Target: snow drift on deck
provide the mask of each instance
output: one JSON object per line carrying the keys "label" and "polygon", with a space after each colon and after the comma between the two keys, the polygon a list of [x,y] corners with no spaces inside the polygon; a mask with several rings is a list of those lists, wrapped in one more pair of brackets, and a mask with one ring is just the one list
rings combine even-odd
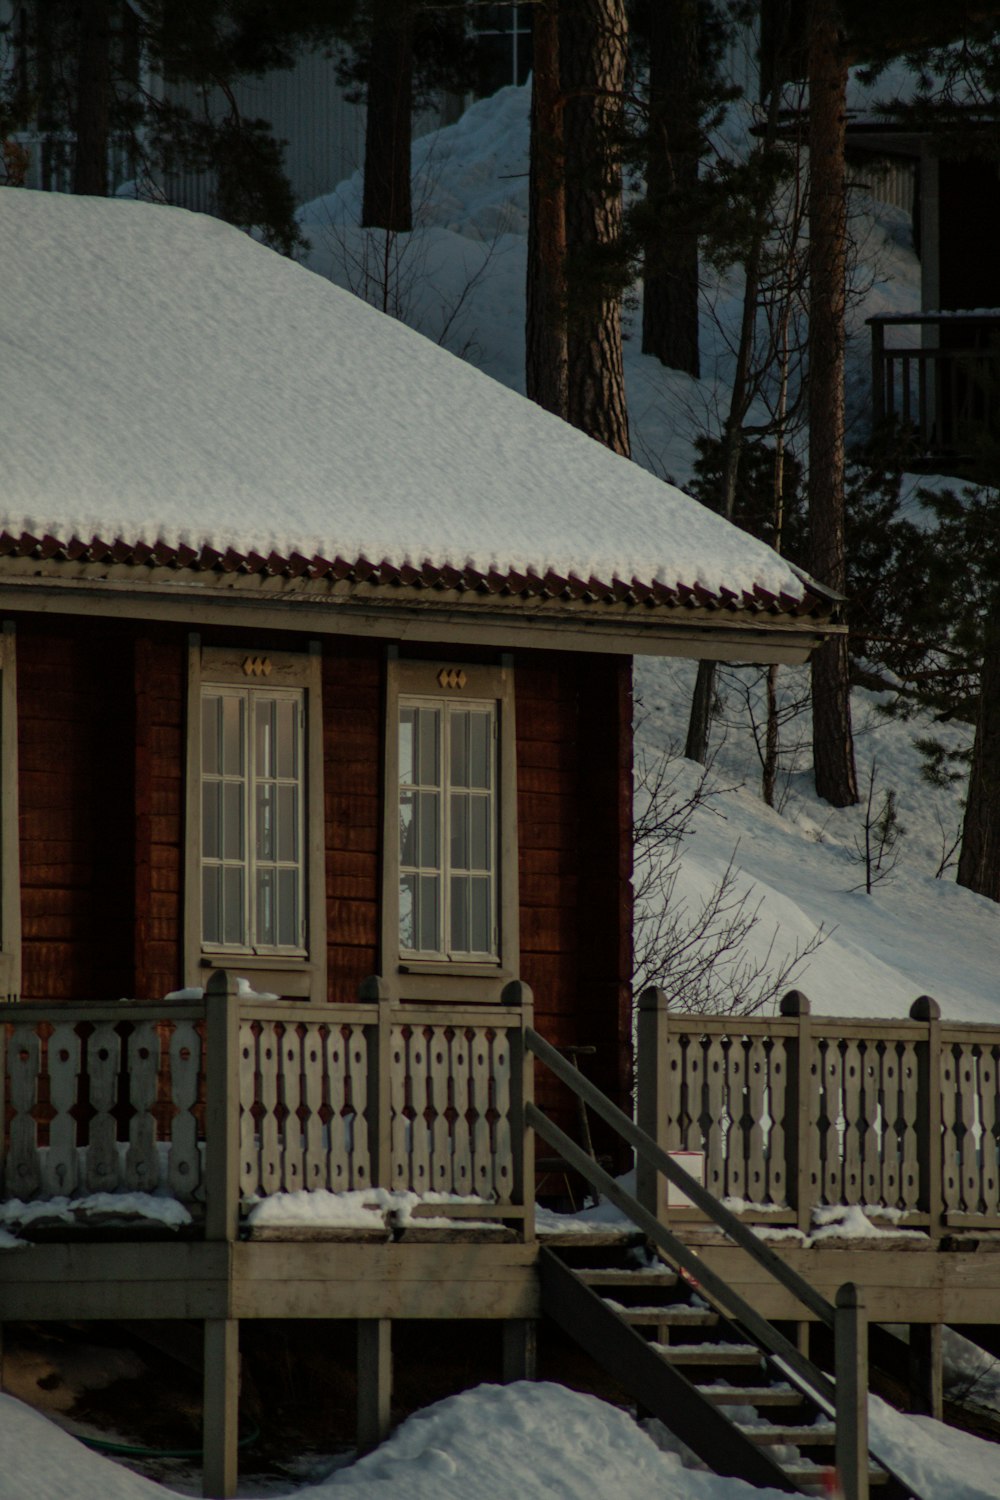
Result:
{"label": "snow drift on deck", "polygon": [[0,534],[186,547],[424,566],[692,587],[719,592],[804,596],[801,580],[783,560],[672,487],[625,461],[405,327],[218,221],[174,208],[5,189],[0,191],[0,397],[4,416],[4,475],[0,492]]}

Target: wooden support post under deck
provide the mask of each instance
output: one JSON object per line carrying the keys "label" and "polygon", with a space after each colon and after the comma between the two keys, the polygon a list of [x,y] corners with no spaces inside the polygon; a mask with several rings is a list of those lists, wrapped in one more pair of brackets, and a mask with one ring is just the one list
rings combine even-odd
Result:
{"label": "wooden support post under deck", "polygon": [[916,1413],[928,1415],[939,1421],[943,1419],[942,1324],[911,1324],[909,1344],[909,1380],[910,1410]]}
{"label": "wooden support post under deck", "polygon": [[236,1494],[238,1465],[238,1420],[239,1378],[238,1321],[234,1319],[209,1319],[204,1324],[203,1480],[203,1496],[227,1500]]}
{"label": "wooden support post under deck", "polygon": [[375,1447],[388,1436],[391,1425],[392,1370],[391,1319],[360,1319],[357,1325],[357,1444],[359,1452],[363,1453]]}
{"label": "wooden support post under deck", "polygon": [[836,1449],[836,1467],[843,1500],[869,1500],[868,1421],[868,1333],[864,1294],[854,1283],[846,1283],[837,1291],[835,1315]]}
{"label": "wooden support post under deck", "polygon": [[502,1370],[502,1379],[505,1384],[520,1380],[532,1380],[536,1379],[537,1323],[532,1319],[507,1319],[503,1321]]}

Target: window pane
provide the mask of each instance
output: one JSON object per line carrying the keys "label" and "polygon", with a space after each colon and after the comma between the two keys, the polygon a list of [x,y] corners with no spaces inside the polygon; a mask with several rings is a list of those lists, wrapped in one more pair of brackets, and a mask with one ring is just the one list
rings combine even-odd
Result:
{"label": "window pane", "polygon": [[436,785],[440,784],[439,761],[439,741],[440,709],[421,709],[417,711],[418,723],[419,745],[417,776],[419,785]]}
{"label": "window pane", "polygon": [[222,754],[223,770],[226,775],[242,775],[244,767],[243,750],[244,726],[244,699],[231,696],[226,696],[221,699],[222,711]]}
{"label": "window pane", "polygon": [[276,943],[275,894],[275,871],[271,868],[262,868],[257,871],[257,898],[256,935],[258,943],[271,946]]}
{"label": "window pane", "polygon": [[298,946],[300,939],[299,887],[298,871],[290,869],[282,869],[277,872],[278,890],[278,929],[277,942],[283,946]]}
{"label": "window pane", "polygon": [[489,878],[479,878],[473,877],[470,881],[471,932],[470,951],[481,953],[491,952],[493,947],[491,913],[491,883]]}
{"label": "window pane", "polygon": [[437,792],[418,793],[419,807],[418,833],[419,865],[425,868],[437,868],[440,862],[439,847],[439,810],[440,800]]}
{"label": "window pane", "polygon": [[207,695],[203,698],[202,709],[202,764],[203,772],[210,775],[219,774],[221,770],[220,755],[221,731],[221,699],[216,695]]}
{"label": "window pane", "polygon": [[467,794],[452,794],[450,801],[450,854],[452,869],[465,870],[469,868],[469,799]]}
{"label": "window pane", "polygon": [[206,781],[202,785],[202,851],[205,858],[213,859],[221,857],[221,817],[220,782]]}
{"label": "window pane", "polygon": [[294,785],[282,785],[277,788],[277,836],[276,840],[277,858],[282,861],[293,862],[298,860],[298,788]]}
{"label": "window pane", "polygon": [[451,919],[450,947],[453,951],[464,952],[470,951],[469,932],[469,903],[468,899],[469,883],[467,876],[458,876],[451,879]]}
{"label": "window pane", "polygon": [[259,777],[273,777],[275,773],[274,764],[274,724],[275,704],[273,699],[264,699],[255,694],[253,698],[254,712],[254,762],[255,774]]}
{"label": "window pane", "polygon": [[489,797],[469,797],[470,845],[470,853],[469,868],[480,870],[491,870],[490,808],[491,804]]}
{"label": "window pane", "polygon": [[400,713],[399,744],[399,779],[401,785],[412,785],[415,779],[416,733],[415,726],[416,710],[404,707]]}
{"label": "window pane", "polygon": [[202,872],[203,932],[203,942],[211,944],[219,943],[222,939],[221,922],[222,880],[222,871],[219,866],[204,868]]}
{"label": "window pane", "polygon": [[244,832],[243,811],[244,785],[240,782],[226,782],[221,784],[223,792],[223,854],[226,859],[241,861],[244,857]]}
{"label": "window pane", "polygon": [[274,785],[269,783],[258,783],[256,790],[256,854],[259,859],[271,860],[275,858],[274,816],[275,810]]}
{"label": "window pane", "polygon": [[244,874],[243,867],[223,867],[223,931],[222,940],[227,943],[240,944],[245,942],[246,927],[244,913]]}
{"label": "window pane", "polygon": [[469,713],[470,766],[469,785],[478,788],[488,789],[491,784],[490,766],[491,756],[491,715],[484,712],[473,712]]}
{"label": "window pane", "polygon": [[399,822],[400,826],[400,863],[405,866],[412,866],[416,864],[416,821],[417,817],[416,794],[412,792],[401,792],[400,797]]}
{"label": "window pane", "polygon": [[290,699],[281,699],[276,704],[276,733],[277,765],[276,774],[282,778],[298,778],[298,703]]}
{"label": "window pane", "polygon": [[400,876],[400,941],[402,949],[413,950],[417,947],[416,935],[417,931],[417,876],[410,874]]}
{"label": "window pane", "polygon": [[420,905],[419,914],[420,950],[432,952],[440,950],[440,879],[436,876],[420,876]]}
{"label": "window pane", "polygon": [[450,769],[451,785],[458,787],[465,787],[469,785],[468,739],[469,712],[452,710],[450,717]]}

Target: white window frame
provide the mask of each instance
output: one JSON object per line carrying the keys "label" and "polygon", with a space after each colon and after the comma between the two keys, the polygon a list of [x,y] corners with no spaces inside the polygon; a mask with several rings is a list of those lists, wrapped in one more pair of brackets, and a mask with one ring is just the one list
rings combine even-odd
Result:
{"label": "white window frame", "polygon": [[17,712],[15,630],[12,621],[4,621],[0,633],[0,1001],[13,1002],[20,998],[21,976],[21,935],[18,795]]}
{"label": "white window frame", "polygon": [[[499,957],[498,889],[499,860],[498,839],[498,716],[496,700],[462,699],[458,702],[440,697],[400,695],[397,716],[397,734],[405,709],[432,711],[440,715],[439,770],[437,783],[398,783],[397,808],[405,792],[426,792],[439,798],[436,834],[438,850],[438,864],[427,866],[416,863],[405,866],[399,853],[400,884],[406,874],[435,878],[439,884],[438,936],[443,940],[436,948],[405,948],[399,940],[403,960],[496,963]],[[478,711],[489,716],[488,752],[490,761],[488,787],[482,790],[456,786],[453,780],[451,722],[456,713],[465,711]],[[484,800],[488,798],[489,812],[488,828],[489,864],[474,871],[458,870],[452,865],[451,848],[453,794],[467,792]],[[454,944],[452,926],[452,885],[455,874],[486,876],[489,881],[489,918],[490,940],[487,947],[462,949]]]}
{"label": "white window frame", "polygon": [[[212,971],[225,967],[247,978],[256,990],[321,1002],[326,1001],[325,860],[322,808],[323,794],[321,659],[318,644],[307,653],[274,652],[257,646],[203,647],[196,636],[189,638],[185,892],[185,984],[204,987]],[[262,944],[254,931],[256,899],[253,790],[255,783],[251,757],[251,701],[255,692],[264,697],[296,700],[301,706],[299,742],[299,836],[300,906],[299,941],[293,945]],[[245,703],[244,731],[247,756],[240,777],[245,789],[243,815],[244,844],[243,857],[233,862],[243,868],[245,942],[205,941],[203,926],[203,870],[226,862],[203,856],[203,789],[202,748],[204,704],[216,689],[223,696],[239,696]]]}
{"label": "white window frame", "polygon": [[[202,940],[206,952],[306,956],[305,865],[305,689],[203,682],[201,698],[203,737],[206,725],[206,712],[209,702],[228,701],[242,705],[240,727],[240,764],[237,770],[210,771],[205,767],[203,750],[201,772],[203,797],[201,862],[203,897],[207,870],[238,870],[243,931],[239,939],[208,938],[203,909]],[[261,698],[276,704],[291,704],[295,720],[295,761],[291,775],[260,776],[256,763],[256,708]],[[294,855],[289,859],[259,857],[258,791],[262,784],[295,788]],[[265,869],[272,870],[275,882],[280,871],[293,871],[295,887],[296,927],[294,941],[264,941],[258,926],[258,877]],[[223,831],[227,786],[240,787],[240,854],[228,856],[223,848],[211,855],[205,852],[205,801],[211,785],[220,787],[219,832]]]}
{"label": "white window frame", "polygon": [[[517,855],[516,753],[513,669],[507,657],[501,665],[440,661],[400,660],[390,653],[387,668],[383,845],[383,893],[381,917],[381,972],[395,998],[426,1000],[498,1001],[504,985],[519,972]],[[493,731],[492,822],[492,904],[493,951],[476,953],[402,949],[400,926],[400,887],[403,870],[400,852],[400,717],[403,707],[442,708],[440,837],[441,933],[447,944],[450,886],[448,757],[451,751],[447,727],[450,707],[492,710]]]}

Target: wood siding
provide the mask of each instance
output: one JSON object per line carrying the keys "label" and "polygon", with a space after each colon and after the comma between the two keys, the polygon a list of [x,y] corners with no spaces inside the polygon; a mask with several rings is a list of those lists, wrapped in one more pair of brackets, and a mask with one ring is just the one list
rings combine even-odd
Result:
{"label": "wood siding", "polygon": [[[181,627],[118,623],[99,626],[24,618],[18,628],[20,801],[25,1000],[158,999],[182,982],[186,632]],[[628,660],[568,653],[521,652],[515,658],[518,784],[521,975],[535,990],[537,1027],[553,1044],[595,1046],[584,1068],[600,1087],[622,1102],[629,1086],[631,929],[631,680]],[[384,666],[383,647],[363,639],[339,637],[325,643],[322,679],[329,998],[338,1004],[355,1001],[359,981],[378,968]],[[270,648],[307,649],[306,640],[287,637]],[[564,1117],[567,1101],[548,1100]],[[254,635],[247,648],[267,647]]]}

